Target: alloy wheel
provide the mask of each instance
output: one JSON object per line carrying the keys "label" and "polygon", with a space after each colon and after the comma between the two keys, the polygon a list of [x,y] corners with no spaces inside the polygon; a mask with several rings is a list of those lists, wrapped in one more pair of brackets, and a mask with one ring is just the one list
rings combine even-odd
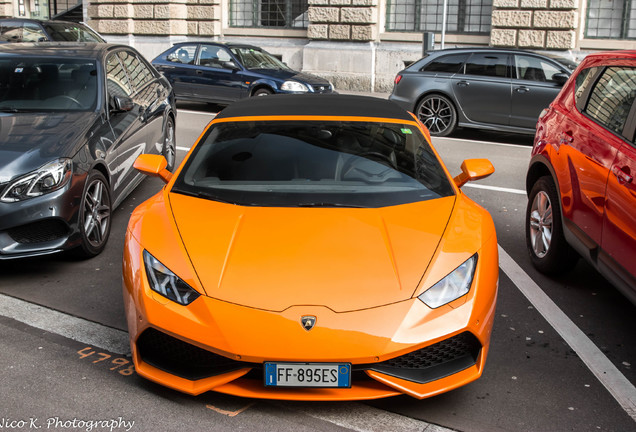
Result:
{"label": "alloy wheel", "polygon": [[105,190],[106,186],[99,178],[95,178],[88,186],[84,200],[83,217],[83,229],[85,238],[92,247],[97,248],[101,247],[107,239],[108,235],[111,215],[110,199],[108,194]]}
{"label": "alloy wheel", "polygon": [[444,135],[451,132],[450,128],[454,128],[455,118],[455,113],[454,109],[450,104],[447,99],[440,96],[429,96],[423,100],[418,109],[418,117],[433,135]]}
{"label": "alloy wheel", "polygon": [[552,206],[548,194],[544,191],[539,191],[533,200],[529,219],[530,237],[533,252],[539,258],[544,258],[550,249],[553,231],[553,213]]}
{"label": "alloy wheel", "polygon": [[167,161],[167,167],[168,171],[173,171],[175,166],[176,158],[175,130],[173,120],[168,120],[165,133],[164,142],[163,154]]}

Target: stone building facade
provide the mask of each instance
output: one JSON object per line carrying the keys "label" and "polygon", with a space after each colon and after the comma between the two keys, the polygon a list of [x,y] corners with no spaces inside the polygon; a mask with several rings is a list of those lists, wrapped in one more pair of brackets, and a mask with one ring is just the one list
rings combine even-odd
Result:
{"label": "stone building facade", "polygon": [[495,46],[524,48],[529,49],[567,50],[575,49],[577,40],[576,32],[579,22],[579,0],[493,0],[494,9],[492,19],[491,44]]}
{"label": "stone building facade", "polygon": [[[282,58],[290,67],[329,78],[338,89],[388,92],[392,89],[394,75],[406,65],[422,56],[422,31],[400,30],[400,24],[406,28],[417,10],[416,21],[427,19],[425,5],[434,0],[84,0],[84,21],[110,41],[133,45],[147,57],[152,58],[176,42],[201,39],[253,43]],[[636,49],[636,39],[622,38],[585,38],[586,6],[590,3],[610,0],[467,0],[479,3],[486,12],[486,26],[475,32],[435,32],[435,47],[474,46],[516,47],[541,51],[561,51],[564,55],[580,57],[591,50],[625,48]],[[302,23],[282,27],[234,25],[238,7],[264,7],[273,3],[289,5],[291,1],[300,2],[303,12],[295,18]],[[0,0],[0,12],[7,16],[14,15],[16,0]],[[471,16],[465,15],[463,26],[470,29]],[[405,21],[396,26],[392,20],[397,16]],[[403,15],[391,15],[399,10]],[[435,15],[434,19],[441,20],[441,15]]]}

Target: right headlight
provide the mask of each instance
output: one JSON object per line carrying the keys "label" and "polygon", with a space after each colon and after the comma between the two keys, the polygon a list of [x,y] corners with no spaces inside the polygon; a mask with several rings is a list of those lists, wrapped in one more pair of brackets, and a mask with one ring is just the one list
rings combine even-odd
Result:
{"label": "right headlight", "polygon": [[281,88],[282,90],[294,92],[307,92],[309,91],[308,87],[304,84],[296,81],[286,81],[282,84]]}
{"label": "right headlight", "polygon": [[418,298],[431,308],[437,308],[450,302],[455,300],[468,293],[472,284],[477,261],[477,254],[475,254],[453,271],[441,280],[421,294]]}
{"label": "right headlight", "polygon": [[188,305],[201,295],[177,276],[151,254],[144,250],[143,255],[144,262],[150,288],[161,295],[173,301],[182,305]]}
{"label": "right headlight", "polygon": [[12,182],[5,190],[0,199],[3,202],[14,202],[21,201],[39,196],[59,189],[63,187],[68,183],[72,176],[72,160],[67,158],[63,158],[47,163],[38,169],[23,176]]}

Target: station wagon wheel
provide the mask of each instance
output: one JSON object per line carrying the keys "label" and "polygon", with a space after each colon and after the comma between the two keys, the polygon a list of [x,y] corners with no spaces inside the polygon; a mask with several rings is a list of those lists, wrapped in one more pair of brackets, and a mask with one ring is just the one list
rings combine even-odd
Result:
{"label": "station wagon wheel", "polygon": [[258,89],[251,95],[255,97],[263,96],[267,96],[272,94],[274,93],[270,90],[266,88],[262,88]]}
{"label": "station wagon wheel", "polygon": [[431,135],[436,136],[447,136],[455,129],[457,122],[457,113],[451,101],[447,98],[441,95],[434,94],[424,97],[417,106],[416,110],[416,114],[421,121],[429,130]]}
{"label": "station wagon wheel", "polygon": [[169,116],[165,127],[164,136],[164,140],[162,152],[167,161],[167,170],[171,172],[175,169],[176,155],[176,146],[174,120]]}
{"label": "station wagon wheel", "polygon": [[109,187],[106,179],[102,173],[96,170],[92,170],[88,175],[83,193],[79,211],[79,229],[81,237],[81,243],[76,252],[80,257],[89,258],[98,255],[104,248],[107,242],[109,236],[111,225],[111,200]]}
{"label": "station wagon wheel", "polygon": [[530,193],[526,214],[526,242],[533,266],[543,273],[554,275],[563,273],[573,268],[578,259],[578,255],[567,242],[564,236],[561,215],[561,211],[556,186],[550,177],[546,176],[540,178],[534,185]]}

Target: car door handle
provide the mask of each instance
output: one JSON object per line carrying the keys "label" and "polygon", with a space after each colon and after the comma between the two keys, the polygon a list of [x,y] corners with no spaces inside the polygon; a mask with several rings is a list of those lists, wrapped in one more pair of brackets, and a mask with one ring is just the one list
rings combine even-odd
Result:
{"label": "car door handle", "polygon": [[520,86],[515,89],[516,92],[521,93],[526,93],[530,91],[530,89],[528,87],[524,86]]}
{"label": "car door handle", "polygon": [[198,75],[203,75],[203,71],[201,70],[197,70],[194,72]]}
{"label": "car door handle", "polygon": [[626,173],[626,169],[629,171],[629,167],[624,167],[622,168],[616,165],[612,167],[612,171],[616,177],[617,177],[620,184],[624,184],[631,183],[633,179],[633,178],[628,171]]}
{"label": "car door handle", "polygon": [[470,83],[468,81],[462,80],[463,81],[458,81],[457,84],[458,86],[463,87],[468,87]]}

